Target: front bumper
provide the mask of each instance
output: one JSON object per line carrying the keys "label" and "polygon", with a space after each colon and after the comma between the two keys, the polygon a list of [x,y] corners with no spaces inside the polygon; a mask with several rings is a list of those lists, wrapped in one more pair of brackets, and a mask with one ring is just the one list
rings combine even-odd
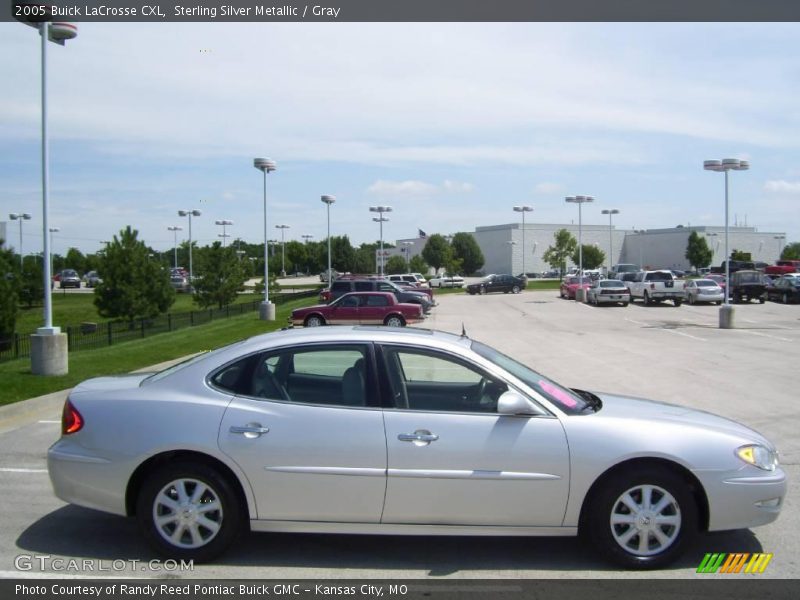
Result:
{"label": "front bumper", "polygon": [[767,524],[776,520],[782,508],[787,489],[787,479],[783,470],[778,468],[775,472],[763,475],[754,473],[750,470],[731,473],[709,480],[708,474],[696,473],[704,485],[709,503],[709,531],[716,531],[749,528]]}

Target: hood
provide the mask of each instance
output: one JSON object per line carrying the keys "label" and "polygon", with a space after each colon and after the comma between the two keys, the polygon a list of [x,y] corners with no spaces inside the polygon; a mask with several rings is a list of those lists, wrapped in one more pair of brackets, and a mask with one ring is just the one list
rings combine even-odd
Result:
{"label": "hood", "polygon": [[652,422],[657,425],[675,424],[684,427],[694,427],[705,430],[714,430],[721,433],[746,438],[752,441],[761,443],[771,448],[775,447],[766,438],[754,430],[733,420],[704,411],[657,401],[625,396],[597,393],[603,403],[602,409],[595,415],[600,418],[627,419]]}
{"label": "hood", "polygon": [[70,395],[78,393],[102,391],[108,391],[137,388],[143,380],[154,373],[137,373],[133,374],[93,378],[82,382],[72,389]]}

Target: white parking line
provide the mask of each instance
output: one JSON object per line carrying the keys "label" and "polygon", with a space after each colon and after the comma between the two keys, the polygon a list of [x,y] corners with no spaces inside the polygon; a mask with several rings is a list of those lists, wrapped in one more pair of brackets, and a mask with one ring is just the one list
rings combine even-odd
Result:
{"label": "white parking line", "polygon": [[700,341],[709,341],[706,339],[702,338],[674,329],[662,328],[662,330],[668,332],[687,337]]}
{"label": "white parking line", "polygon": [[759,332],[741,329],[737,331],[750,334],[762,337],[765,337],[782,341],[790,342],[794,341],[792,339],[776,336],[771,335]]}
{"label": "white parking line", "polygon": [[59,420],[39,420],[38,423],[41,424],[59,424],[62,422]]}
{"label": "white parking line", "polygon": [[20,468],[0,468],[0,472],[19,473],[48,473],[47,469],[42,469]]}

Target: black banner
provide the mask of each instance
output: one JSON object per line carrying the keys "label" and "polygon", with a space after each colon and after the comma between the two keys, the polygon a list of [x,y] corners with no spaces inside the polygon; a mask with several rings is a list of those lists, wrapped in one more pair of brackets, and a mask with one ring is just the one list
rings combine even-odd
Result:
{"label": "black banner", "polygon": [[336,22],[722,22],[726,21],[757,22],[800,21],[800,3],[796,0],[469,0],[323,0],[317,3],[291,0],[272,3],[250,0],[0,0],[0,20],[38,21],[43,19],[82,22],[285,22],[289,21]]}

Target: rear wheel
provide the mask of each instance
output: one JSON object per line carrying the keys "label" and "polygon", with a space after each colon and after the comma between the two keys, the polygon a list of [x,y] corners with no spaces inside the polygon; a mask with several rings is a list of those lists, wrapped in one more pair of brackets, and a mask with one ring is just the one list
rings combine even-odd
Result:
{"label": "rear wheel", "polygon": [[397,315],[389,315],[384,321],[384,325],[391,327],[400,327],[405,326],[405,321],[401,316]]}
{"label": "rear wheel", "polygon": [[675,308],[676,307],[680,307],[682,303],[682,300],[680,299],[675,299],[673,300]]}
{"label": "rear wheel", "polygon": [[646,306],[650,306],[651,304],[651,300],[646,290],[643,294],[643,302]]}
{"label": "rear wheel", "polygon": [[620,473],[611,477],[592,498],[586,521],[590,536],[600,552],[614,561],[627,567],[642,568],[653,568],[665,565],[677,558],[695,535],[698,527],[697,507],[685,481],[670,470],[659,467],[641,467],[630,473]]}
{"label": "rear wheel", "polygon": [[148,476],[137,498],[137,519],[146,539],[159,554],[177,559],[194,560],[200,562],[211,560],[226,550],[241,532],[245,521],[241,504],[231,484],[214,468],[206,465],[180,462],[166,465]]}
{"label": "rear wheel", "polygon": [[517,294],[520,292],[520,288],[518,285],[514,285],[511,290],[513,292],[511,293]]}
{"label": "rear wheel", "polygon": [[305,321],[305,327],[316,327],[325,325],[325,321],[321,316],[313,315],[308,317]]}

